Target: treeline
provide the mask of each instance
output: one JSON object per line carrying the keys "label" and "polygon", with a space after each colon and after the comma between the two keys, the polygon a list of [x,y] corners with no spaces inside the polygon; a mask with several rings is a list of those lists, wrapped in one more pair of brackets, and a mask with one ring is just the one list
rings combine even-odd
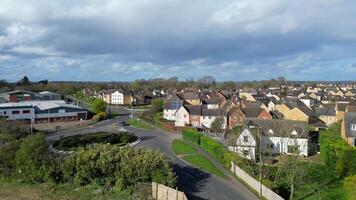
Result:
{"label": "treeline", "polygon": [[167,78],[167,79],[162,78],[148,79],[139,79],[132,82],[67,82],[53,82],[46,80],[42,80],[35,82],[30,80],[29,77],[25,76],[20,80],[14,83],[10,83],[5,80],[0,80],[0,92],[5,92],[17,89],[22,89],[36,92],[43,91],[48,91],[57,92],[64,95],[75,94],[78,90],[87,89],[92,89],[96,91],[107,89],[128,89],[134,91],[148,90],[151,91],[157,89],[157,90],[174,88],[180,90],[185,88],[204,89],[214,89],[221,90],[226,89],[251,88],[267,88],[273,86],[279,86],[282,84],[288,83],[284,77],[279,77],[275,79],[256,81],[257,80],[251,81],[238,82],[230,81],[218,82],[213,76],[205,76],[196,80],[192,79],[180,80],[176,77]]}
{"label": "treeline", "polygon": [[92,148],[80,148],[74,153],[67,156],[52,153],[45,142],[45,136],[40,133],[29,135],[30,134],[14,135],[13,133],[16,129],[3,130],[0,134],[0,178],[27,184],[31,184],[50,183],[55,185],[60,184],[68,184],[74,187],[95,185],[101,187],[103,191],[109,192],[125,192],[132,193],[134,188],[138,183],[155,181],[171,187],[175,186],[176,178],[172,168],[172,164],[162,153],[127,147],[121,148],[117,145],[97,145]]}

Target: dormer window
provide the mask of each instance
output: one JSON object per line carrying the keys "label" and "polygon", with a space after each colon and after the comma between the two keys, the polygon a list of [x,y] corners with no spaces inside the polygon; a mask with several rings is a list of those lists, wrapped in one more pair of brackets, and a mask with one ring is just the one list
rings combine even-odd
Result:
{"label": "dormer window", "polygon": [[274,134],[274,133],[272,129],[271,129],[267,132],[272,135]]}
{"label": "dormer window", "polygon": [[356,124],[351,124],[351,130],[356,131]]}
{"label": "dormer window", "polygon": [[291,134],[293,135],[297,135],[298,134],[296,130],[294,129]]}

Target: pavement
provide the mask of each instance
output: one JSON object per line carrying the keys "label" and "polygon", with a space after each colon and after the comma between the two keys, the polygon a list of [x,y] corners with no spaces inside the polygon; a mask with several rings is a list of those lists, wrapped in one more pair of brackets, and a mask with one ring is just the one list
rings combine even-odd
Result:
{"label": "pavement", "polygon": [[[173,169],[177,176],[177,185],[179,190],[184,192],[190,200],[234,200],[251,200],[258,199],[255,195],[239,182],[232,178],[225,180],[219,177],[212,175],[192,166],[191,165],[175,155],[171,148],[171,140],[182,137],[175,133],[168,133],[158,129],[146,131],[146,130],[134,128],[129,126],[123,127],[130,132],[141,138],[141,142],[134,147],[137,148],[143,148],[157,150],[163,153],[173,161]],[[87,127],[79,129],[60,132],[49,134],[46,138],[47,142],[52,143],[60,138],[74,135],[92,133],[100,131],[117,131],[120,123],[129,119],[130,112],[122,107],[120,112],[122,115],[114,119],[103,121]]]}

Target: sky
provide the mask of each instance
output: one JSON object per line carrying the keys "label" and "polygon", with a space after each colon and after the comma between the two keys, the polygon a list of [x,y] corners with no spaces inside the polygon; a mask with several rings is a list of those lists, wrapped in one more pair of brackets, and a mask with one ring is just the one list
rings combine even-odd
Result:
{"label": "sky", "polygon": [[0,0],[0,78],[9,81],[16,81],[27,75],[33,82],[45,79],[59,81],[131,81],[136,79],[167,78],[175,76],[182,80],[207,76],[213,76],[219,81],[236,81],[269,79],[283,76],[289,80],[356,80],[356,1],[348,0],[168,0],[61,0],[54,1],[41,0]]}

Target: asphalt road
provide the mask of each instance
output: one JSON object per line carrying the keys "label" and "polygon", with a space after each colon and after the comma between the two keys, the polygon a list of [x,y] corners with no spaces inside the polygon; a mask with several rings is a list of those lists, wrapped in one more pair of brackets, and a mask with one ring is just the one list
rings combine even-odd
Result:
{"label": "asphalt road", "polygon": [[[135,147],[142,148],[153,149],[158,150],[165,154],[172,159],[174,170],[178,178],[177,184],[180,191],[184,191],[188,198],[193,200],[193,199],[232,200],[258,199],[257,197],[241,184],[237,185],[228,181],[207,173],[190,165],[176,156],[171,150],[170,146],[172,139],[180,137],[178,135],[168,134],[159,130],[148,131],[134,128],[133,127],[125,126],[124,128],[138,136],[142,141]],[[89,127],[81,129],[55,133],[47,136],[46,140],[49,142],[53,142],[63,137],[80,134],[92,133],[100,131],[117,131],[117,124],[128,119],[129,115],[124,115],[114,119],[103,121]],[[121,113],[129,114],[127,110],[121,110]]]}

